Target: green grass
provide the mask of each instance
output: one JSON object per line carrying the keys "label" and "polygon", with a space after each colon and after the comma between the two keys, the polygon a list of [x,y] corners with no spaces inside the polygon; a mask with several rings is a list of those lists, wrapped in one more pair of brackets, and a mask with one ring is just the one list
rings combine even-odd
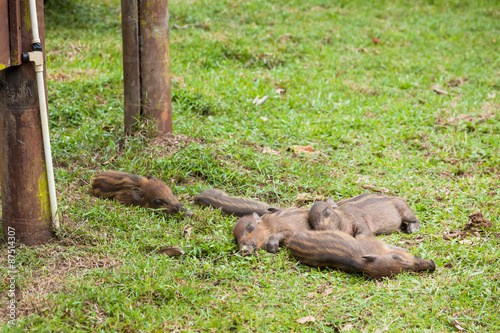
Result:
{"label": "green grass", "polygon": [[[456,319],[467,331],[487,332],[500,331],[499,299],[500,287],[500,187],[500,9],[495,1],[273,1],[183,1],[169,0],[174,133],[182,140],[172,150],[153,144],[147,130],[127,139],[123,133],[123,105],[120,0],[49,0],[46,10],[46,38],[49,102],[56,179],[63,224],[56,241],[40,247],[20,246],[16,253],[19,272],[18,331],[57,332],[78,331],[291,331],[438,332],[457,331],[453,324]],[[438,267],[433,274],[403,274],[379,282],[329,269],[317,270],[300,264],[284,249],[276,255],[238,256],[230,239],[236,218],[192,205],[192,197],[206,188],[218,187],[234,195],[248,196],[286,207],[305,205],[296,198],[302,193],[339,199],[365,193],[367,184],[388,188],[390,194],[405,197],[422,222],[422,229],[413,236],[399,233],[381,237],[385,242],[408,247],[412,254],[435,261]],[[164,180],[195,215],[191,221],[157,215],[146,210],[90,197],[87,190],[93,176],[106,169],[153,175]],[[444,240],[442,234],[461,229],[476,209],[495,225],[479,238]],[[173,259],[152,253],[164,246],[180,246],[186,254]],[[296,155],[286,149],[294,145],[312,145],[317,153]],[[251,103],[256,96],[270,95],[269,102],[257,107]],[[300,325],[296,319],[313,315],[317,321]],[[436,95],[431,86],[447,91],[448,95]],[[0,308],[5,309],[8,299],[2,295]],[[287,89],[283,96],[278,95],[277,86]],[[0,289],[6,293],[8,284],[1,282]],[[189,25],[187,29],[177,30],[173,26]]]}

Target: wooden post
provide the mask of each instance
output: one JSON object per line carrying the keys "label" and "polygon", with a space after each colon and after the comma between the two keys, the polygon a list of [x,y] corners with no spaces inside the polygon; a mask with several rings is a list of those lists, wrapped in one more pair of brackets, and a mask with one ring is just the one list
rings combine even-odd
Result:
{"label": "wooden post", "polygon": [[149,119],[154,121],[157,129],[160,133],[172,133],[172,112],[170,78],[169,35],[168,0],[122,0],[122,28],[123,50],[124,89],[125,97],[124,101],[125,131],[128,135],[136,130],[139,120]]}
{"label": "wooden post", "polygon": [[[9,0],[10,58],[10,66],[0,71],[0,169],[2,193],[2,225],[5,239],[13,229],[16,240],[27,245],[33,245],[45,243],[53,237],[49,202],[48,187],[44,159],[36,78],[33,62],[21,64],[21,54],[32,50],[31,44],[32,36],[31,31],[30,16],[22,13],[29,13],[29,2],[22,0]],[[43,0],[38,0],[37,6],[40,37],[43,47],[44,41]]]}
{"label": "wooden post", "polygon": [[0,0],[0,70],[10,66],[10,48],[9,27],[9,19],[8,0]]}

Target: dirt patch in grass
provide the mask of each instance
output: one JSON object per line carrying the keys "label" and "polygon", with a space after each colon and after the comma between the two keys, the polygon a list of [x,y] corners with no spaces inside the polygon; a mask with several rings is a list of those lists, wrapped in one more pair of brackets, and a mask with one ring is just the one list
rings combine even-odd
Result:
{"label": "dirt patch in grass", "polygon": [[101,244],[105,239],[108,235],[106,233],[98,232],[89,228],[89,223],[88,219],[81,220],[79,223],[70,218],[67,213],[63,213],[60,222],[65,234],[59,235],[59,240],[61,245],[68,246],[97,246]]}
{"label": "dirt patch in grass", "polygon": [[47,56],[50,57],[57,58],[62,57],[60,58],[66,59],[66,61],[70,63],[75,61],[81,54],[87,54],[90,50],[90,45],[79,42],[74,43],[70,42],[65,43],[64,47],[48,49],[47,52]]}
{"label": "dirt patch in grass", "polygon": [[[470,114],[461,114],[457,116],[445,117],[438,117],[436,120],[436,124],[442,126],[456,126],[460,122],[468,122],[476,124],[480,124],[485,122],[489,119],[495,118],[495,113],[490,106],[486,107],[483,106],[484,113]],[[490,103],[485,103],[488,104]]]}
{"label": "dirt patch in grass", "polygon": [[482,111],[483,111],[487,114],[492,116],[490,118],[494,117],[500,110],[500,104],[497,104],[493,102],[487,102],[482,105]]}
{"label": "dirt patch in grass", "polygon": [[465,77],[461,78],[455,78],[450,80],[446,82],[446,85],[449,87],[459,87],[463,85],[464,83],[468,81],[469,80]]}
{"label": "dirt patch in grass", "polygon": [[376,88],[374,88],[363,86],[359,86],[355,84],[354,84],[349,87],[355,91],[357,91],[362,94],[369,96],[376,96],[380,93],[379,92]]}
{"label": "dirt patch in grass", "polygon": [[[43,312],[47,312],[55,306],[54,302],[47,299],[47,295],[31,295],[30,299],[26,298],[21,301],[16,303],[16,319],[27,316],[31,314],[36,313],[40,314]],[[8,297],[2,297],[0,311],[0,324],[7,324],[7,311],[6,305],[8,301]]]}
{"label": "dirt patch in grass", "polygon": [[[19,292],[16,297],[17,301],[16,307],[17,311],[17,316],[25,316],[35,313],[41,313],[51,308],[51,302],[47,296],[52,294],[56,294],[64,290],[65,286],[65,282],[70,281],[70,276],[78,278],[83,276],[91,270],[102,268],[110,269],[111,268],[120,266],[124,263],[114,257],[103,254],[98,254],[83,252],[81,247],[73,251],[68,247],[62,245],[62,241],[52,244],[36,248],[28,248],[22,245],[17,249],[18,253],[28,250],[35,251],[34,256],[43,262],[42,266],[30,265],[33,269],[29,272],[24,272],[20,271],[18,277],[23,277],[25,281],[21,281],[19,285]],[[0,306],[0,322],[7,319],[6,306]],[[0,304],[7,304],[9,299],[6,294],[1,297]],[[6,266],[5,261],[1,265]],[[2,284],[8,283],[2,280]]]}
{"label": "dirt patch in grass", "polygon": [[[149,122],[145,120],[133,135],[125,137],[114,128],[104,128],[109,132],[117,132],[118,137],[115,138],[117,147],[112,156],[106,151],[100,148],[96,148],[92,155],[84,158],[80,156],[78,159],[74,158],[63,161],[56,161],[54,166],[73,172],[80,167],[93,170],[100,170],[116,163],[128,149],[129,145],[135,145],[138,143],[130,143],[128,139],[135,140],[139,140],[139,144],[144,148],[138,153],[145,159],[150,158],[159,159],[174,154],[192,142],[203,142],[202,138],[193,138],[183,135],[177,135],[169,134],[157,136],[156,128]],[[83,181],[91,181],[89,178]]]}
{"label": "dirt patch in grass", "polygon": [[152,156],[150,157],[160,158],[168,156],[174,154],[181,149],[189,144],[194,142],[199,143],[203,142],[201,138],[193,138],[183,135],[166,134],[153,138],[149,142],[149,147],[144,151]]}
{"label": "dirt patch in grass", "polygon": [[95,254],[86,252],[82,252],[80,247],[77,252],[69,252],[67,247],[56,244],[56,245],[39,248],[37,252],[37,257],[43,259],[44,265],[33,272],[33,279],[30,284],[25,287],[22,293],[29,294],[47,294],[57,292],[62,289],[61,280],[66,280],[69,275],[77,277],[83,276],[87,271],[99,268],[110,268],[119,266],[123,263],[115,257],[102,254]]}
{"label": "dirt patch in grass", "polygon": [[58,238],[61,245],[68,246],[84,246],[88,245],[92,246],[99,245],[105,235],[102,233],[96,233],[95,230],[89,229],[89,220],[85,218],[83,219],[74,219],[72,213],[72,207],[77,203],[84,202],[94,206],[98,200],[102,209],[112,210],[114,206],[112,200],[105,200],[99,199],[90,195],[90,186],[92,179],[81,178],[83,179],[75,179],[58,191],[63,200],[59,203],[60,224],[63,230],[58,234]]}
{"label": "dirt patch in grass", "polygon": [[[71,203],[77,202],[81,201],[83,197],[90,197],[90,191],[92,179],[93,175],[92,177],[88,178],[87,177],[73,180],[62,188],[59,188],[58,191],[60,195],[64,197],[64,202]],[[60,208],[65,208],[64,206]]]}
{"label": "dirt patch in grass", "polygon": [[49,81],[53,81],[62,82],[71,81],[82,78],[96,76],[99,72],[99,71],[95,69],[86,69],[84,70],[80,69],[76,69],[69,72],[58,71],[60,72],[50,73],[48,75],[48,79]]}

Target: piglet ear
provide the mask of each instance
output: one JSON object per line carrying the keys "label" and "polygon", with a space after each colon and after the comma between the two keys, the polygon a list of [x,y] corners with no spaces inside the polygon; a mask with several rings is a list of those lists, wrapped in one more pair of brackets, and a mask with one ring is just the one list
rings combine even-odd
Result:
{"label": "piglet ear", "polygon": [[376,255],[363,255],[362,258],[369,263],[374,261],[376,260],[378,256]]}
{"label": "piglet ear", "polygon": [[328,198],[326,201],[326,203],[330,205],[332,208],[336,208],[338,207],[337,205],[332,198]]}
{"label": "piglet ear", "polygon": [[257,223],[263,222],[262,221],[262,220],[260,216],[255,212],[253,212],[252,217]]}
{"label": "piglet ear", "polygon": [[322,212],[323,217],[325,218],[329,217],[332,213],[331,214],[332,210],[332,207],[327,206]]}
{"label": "piglet ear", "polygon": [[132,199],[133,197],[134,201],[142,201],[144,198],[144,194],[142,189],[137,187],[135,187],[131,189]]}

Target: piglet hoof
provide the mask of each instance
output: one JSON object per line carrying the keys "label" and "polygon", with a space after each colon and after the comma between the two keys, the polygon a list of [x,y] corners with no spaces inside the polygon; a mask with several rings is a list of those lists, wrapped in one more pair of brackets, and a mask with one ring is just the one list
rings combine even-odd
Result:
{"label": "piglet hoof", "polygon": [[273,254],[277,253],[277,252],[279,245],[280,244],[276,243],[272,242],[274,243],[268,243],[267,247],[267,251],[270,253],[274,253]]}
{"label": "piglet hoof", "polygon": [[419,229],[420,229],[420,224],[419,222],[416,222],[412,223],[408,223],[406,229],[407,233],[409,234],[413,233]]}
{"label": "piglet hoof", "polygon": [[194,214],[195,213],[188,211],[186,211],[182,213],[184,217],[189,218],[191,218]]}

